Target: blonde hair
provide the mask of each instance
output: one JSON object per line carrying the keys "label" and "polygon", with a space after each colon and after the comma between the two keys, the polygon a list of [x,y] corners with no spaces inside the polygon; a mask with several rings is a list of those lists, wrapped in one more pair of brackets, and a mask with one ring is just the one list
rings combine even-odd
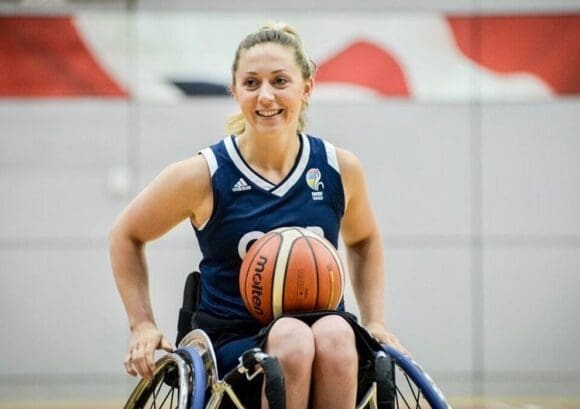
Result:
{"label": "blonde hair", "polygon": [[[239,45],[237,49],[232,67],[232,86],[235,86],[235,74],[238,68],[240,56],[243,50],[247,50],[258,44],[269,43],[273,43],[293,48],[295,52],[295,56],[297,64],[301,71],[304,80],[311,79],[315,73],[316,67],[306,54],[299,36],[295,29],[291,26],[285,23],[279,22],[270,22],[263,26],[257,31],[248,35]],[[228,117],[225,131],[229,134],[240,134],[244,132],[246,125],[246,121],[242,112]],[[306,112],[308,108],[308,103],[306,100],[302,105],[299,117],[298,130],[300,132],[304,130],[306,126]]]}

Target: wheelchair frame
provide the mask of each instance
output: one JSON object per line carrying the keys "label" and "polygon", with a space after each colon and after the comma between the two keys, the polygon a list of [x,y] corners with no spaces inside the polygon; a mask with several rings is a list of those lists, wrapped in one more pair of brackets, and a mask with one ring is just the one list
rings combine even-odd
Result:
{"label": "wheelchair frame", "polygon": [[[157,361],[155,373],[151,381],[143,379],[136,386],[124,407],[126,409],[165,408],[164,403],[171,398],[169,409],[218,409],[226,395],[237,409],[247,409],[238,397],[232,385],[232,381],[250,380],[265,371],[266,381],[271,375],[281,388],[274,393],[279,400],[282,393],[282,399],[273,404],[269,397],[271,409],[284,408],[283,389],[283,379],[280,372],[264,370],[264,362],[269,362],[277,367],[277,361],[257,348],[244,353],[253,356],[248,362],[259,365],[257,371],[241,357],[240,364],[221,380],[218,375],[214,350],[209,338],[202,329],[193,329],[181,342],[177,351],[164,356]],[[379,391],[380,385],[377,381],[373,382],[357,404],[356,409],[413,408],[451,409],[444,396],[431,379],[416,362],[391,347],[385,347],[383,352],[379,350],[378,357],[387,358],[387,364],[393,361],[404,381],[400,385],[396,384],[396,394],[390,402],[379,402]],[[158,388],[166,382],[173,390],[165,394],[160,394]],[[401,388],[406,383],[411,389],[410,393],[401,392]],[[174,371],[173,376],[166,370],[172,366]],[[174,407],[173,399],[176,388],[177,394]],[[190,359],[184,358],[184,351],[189,354]],[[191,356],[200,358],[192,363]],[[151,398],[155,399],[150,405],[146,406]],[[158,396],[162,403],[155,403]],[[206,392],[210,392],[209,398],[205,396]]]}
{"label": "wheelchair frame", "polygon": [[[184,335],[185,329],[191,326],[191,318],[199,300],[199,272],[193,272],[188,276],[184,292],[183,306],[180,312],[178,328],[178,339],[182,337],[175,352],[167,354],[157,361],[154,375],[151,380],[141,379],[126,402],[125,409],[166,408],[165,403],[170,400],[169,409],[219,409],[226,395],[236,409],[247,409],[241,401],[233,387],[245,381],[250,381],[260,374],[264,375],[265,389],[270,409],[285,409],[285,394],[282,370],[276,358],[270,356],[258,348],[247,351],[240,357],[238,366],[220,379],[214,348],[208,335],[201,329],[193,329]],[[383,345],[383,350],[376,352],[374,366],[375,377],[365,393],[361,395],[355,409],[388,409],[410,408],[417,409],[451,409],[444,396],[432,380],[415,361],[393,348]],[[165,387],[169,389],[166,393],[160,391]],[[153,399],[150,406],[145,405]],[[156,403],[159,397],[162,403]]]}

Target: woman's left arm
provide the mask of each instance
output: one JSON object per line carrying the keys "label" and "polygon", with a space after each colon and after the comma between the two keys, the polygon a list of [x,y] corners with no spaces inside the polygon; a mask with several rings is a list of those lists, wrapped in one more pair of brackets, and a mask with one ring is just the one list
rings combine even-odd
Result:
{"label": "woman's left arm", "polygon": [[384,314],[385,298],[385,275],[383,249],[381,234],[371,205],[361,164],[356,156],[346,150],[336,149],[345,193],[345,212],[341,226],[341,235],[347,251],[347,257],[353,291],[361,314],[361,322],[381,343],[386,343],[407,353],[396,337],[387,331]]}

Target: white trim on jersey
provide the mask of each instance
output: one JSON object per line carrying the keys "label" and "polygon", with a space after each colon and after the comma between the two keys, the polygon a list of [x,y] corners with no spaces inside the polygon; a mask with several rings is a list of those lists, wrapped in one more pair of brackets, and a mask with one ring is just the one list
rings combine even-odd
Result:
{"label": "white trim on jersey", "polygon": [[241,157],[238,152],[231,137],[226,138],[224,141],[227,152],[234,164],[247,179],[264,190],[268,191],[277,196],[280,197],[284,196],[301,178],[307,166],[310,156],[310,149],[311,151],[309,140],[304,134],[300,134],[302,142],[302,150],[301,155],[295,168],[292,173],[281,185],[277,187],[264,179],[250,169]]}
{"label": "white trim on jersey", "polygon": [[231,137],[227,137],[224,141],[227,152],[233,162],[243,175],[253,183],[266,191],[270,191],[275,186],[260,177],[249,168],[244,161],[240,156],[237,150],[234,145]]}
{"label": "white trim on jersey", "polygon": [[330,143],[324,140],[324,144],[328,160],[329,165],[333,168],[340,174],[340,169],[337,157],[336,149],[335,146]]}
{"label": "white trim on jersey", "polygon": [[284,183],[271,192],[275,195],[281,197],[285,195],[296,183],[302,176],[305,170],[309,160],[310,156],[310,148],[309,139],[305,135],[301,133],[300,135],[302,140],[302,153],[298,163],[293,172],[286,180]]}
{"label": "white trim on jersey", "polygon": [[208,165],[210,172],[212,178],[214,174],[218,167],[217,161],[213,152],[211,148],[207,146],[207,148],[202,149],[199,153],[204,157]]}

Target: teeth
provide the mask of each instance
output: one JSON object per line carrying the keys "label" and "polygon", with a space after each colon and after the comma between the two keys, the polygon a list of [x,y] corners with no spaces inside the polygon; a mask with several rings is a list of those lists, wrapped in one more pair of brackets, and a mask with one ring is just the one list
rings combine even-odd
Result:
{"label": "teeth", "polygon": [[279,109],[281,110],[267,110],[257,111],[258,115],[265,117],[272,117],[280,113],[283,110]]}

